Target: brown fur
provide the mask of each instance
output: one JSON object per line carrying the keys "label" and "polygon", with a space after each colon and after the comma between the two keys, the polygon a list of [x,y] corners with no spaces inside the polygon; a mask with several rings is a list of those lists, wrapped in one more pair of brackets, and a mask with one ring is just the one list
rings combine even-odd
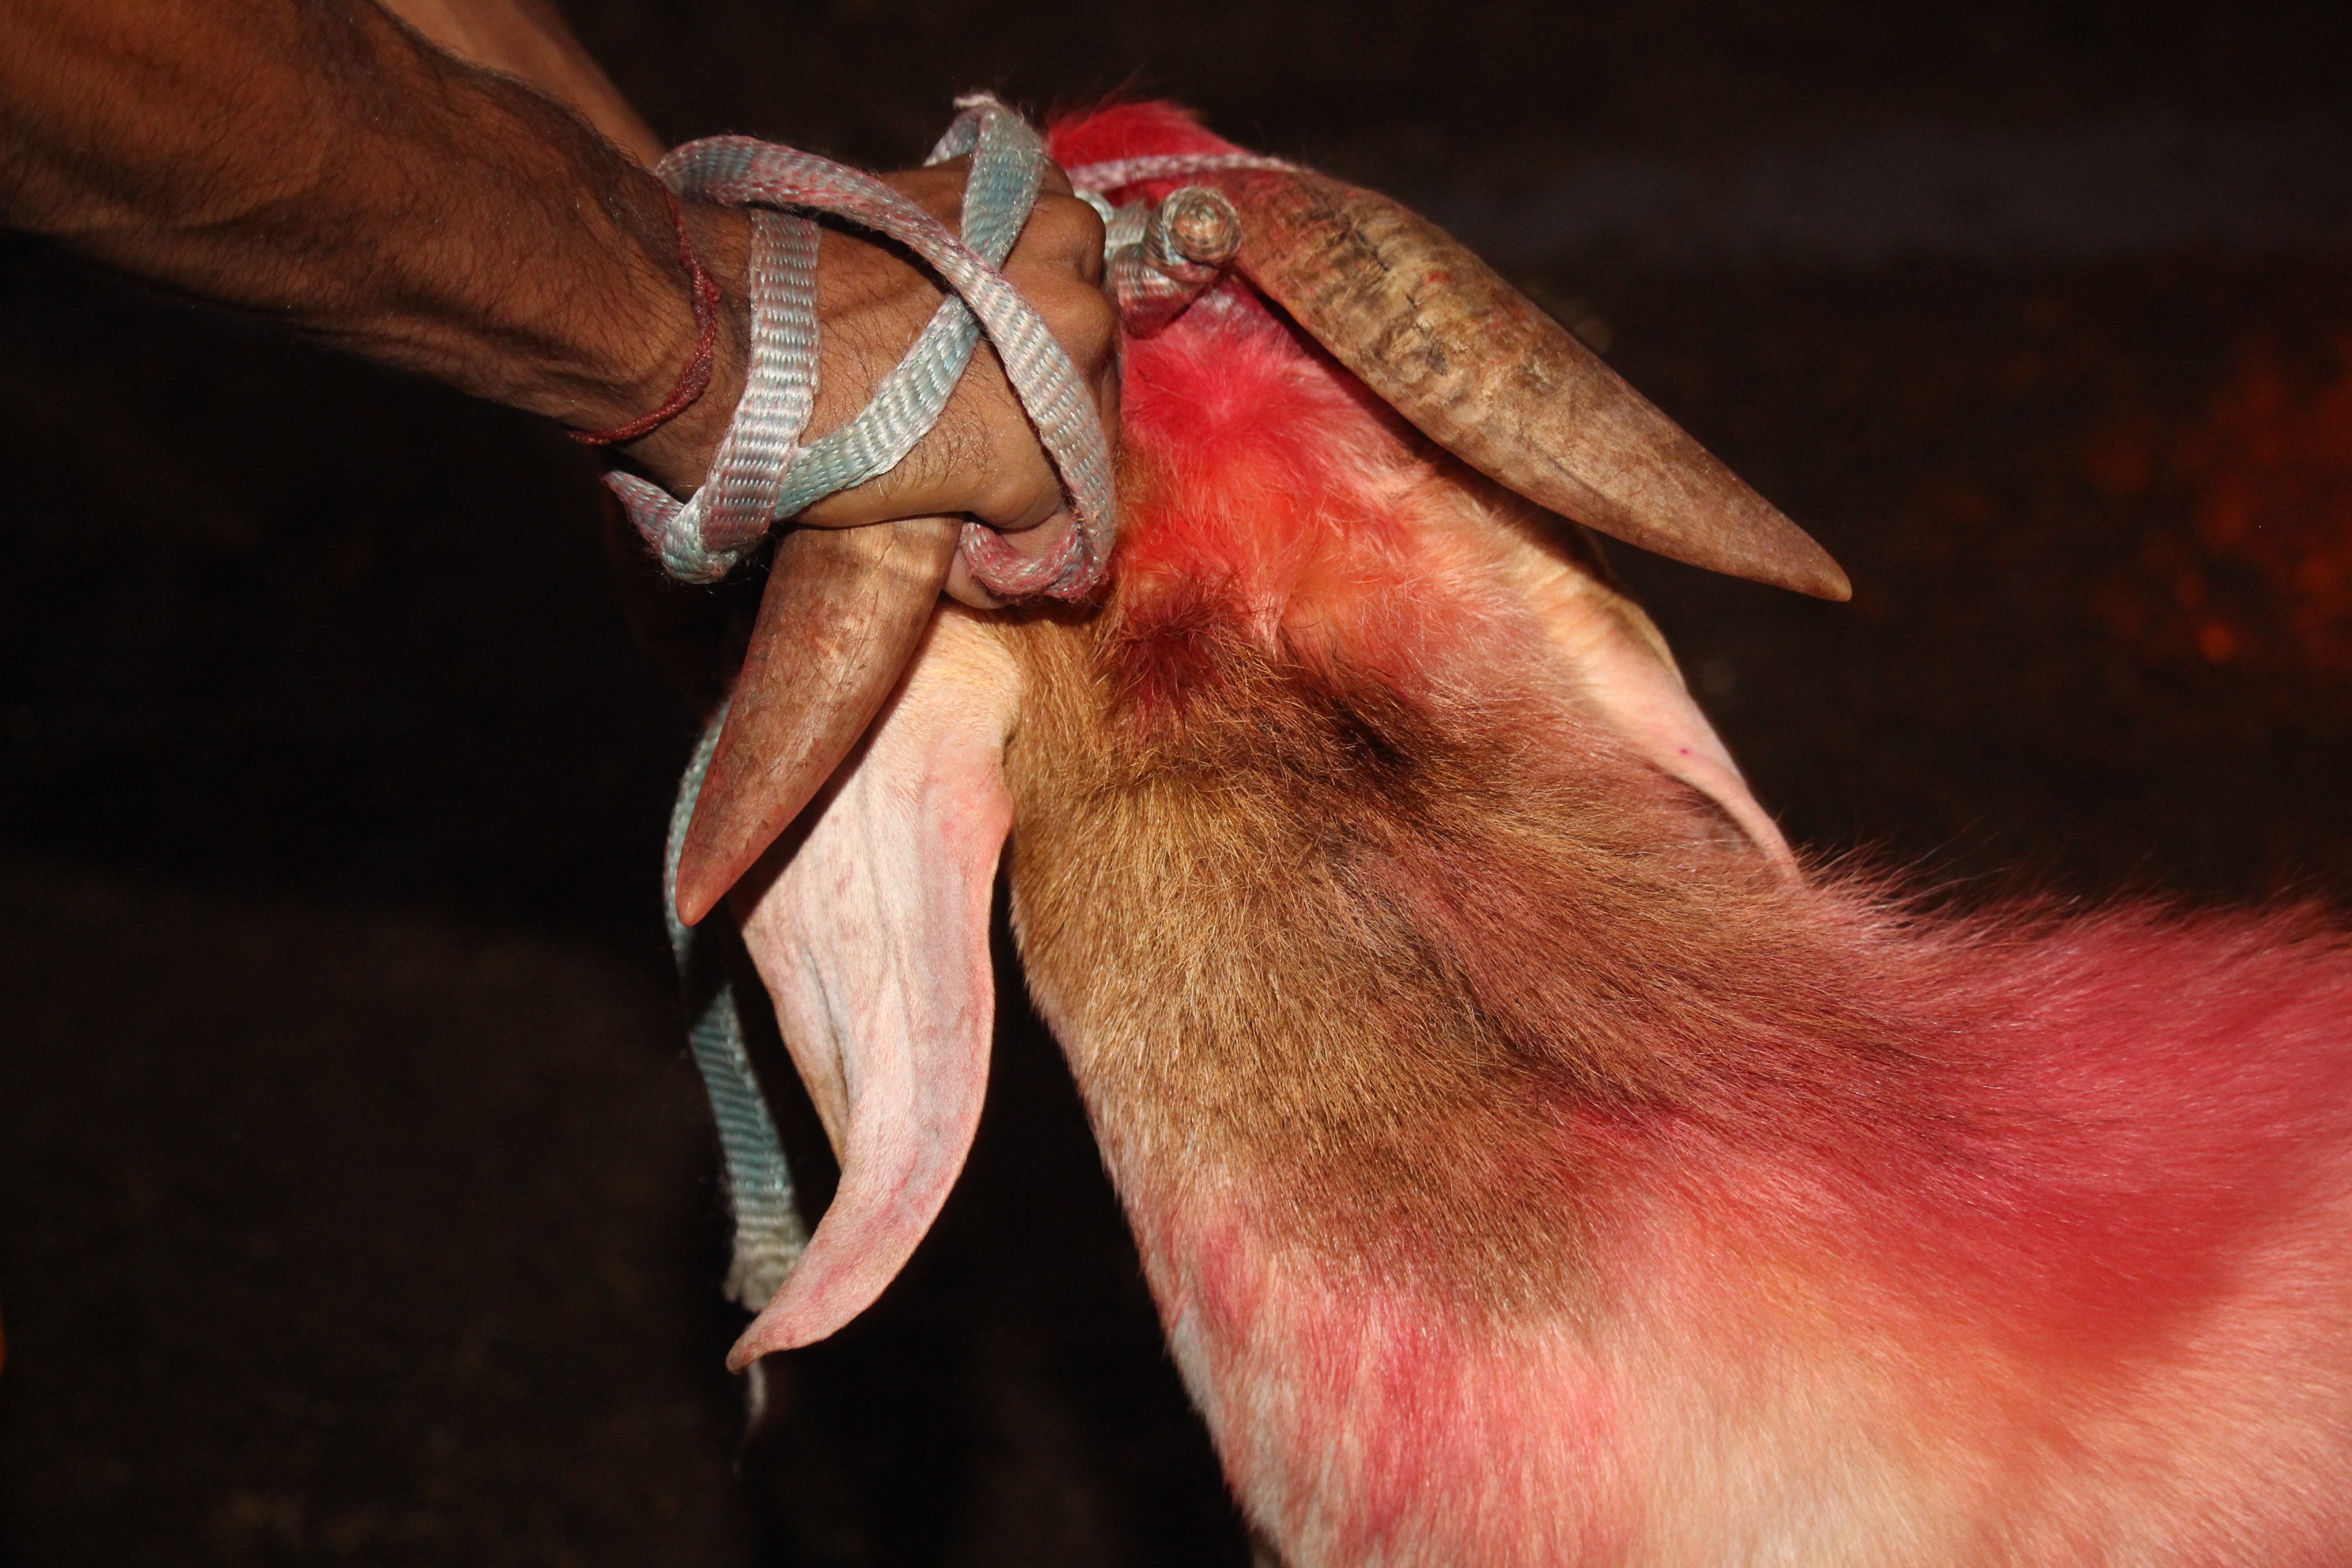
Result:
{"label": "brown fur", "polygon": [[[1006,759],[1020,826],[1010,852],[1017,922],[1033,985],[1068,1048],[1114,1172],[1175,1168],[1160,1157],[1181,1146],[1184,1169],[1278,1172],[1289,1212],[1260,1217],[1381,1277],[1406,1271],[1492,1308],[1558,1296],[1574,1271],[1588,1169],[1559,1134],[1562,1121],[1675,1109],[1739,1123],[1779,1100],[1830,1094],[1866,1075],[1744,1052],[1737,1064],[1712,1058],[1706,1042],[1770,1029],[1818,1049],[1892,1059],[1898,1026],[1825,982],[1820,1019],[1790,1018],[1787,996],[1757,986],[1816,955],[1827,983],[1837,945],[1793,913],[1808,897],[1710,835],[1684,791],[1621,753],[1529,643],[1519,664],[1444,695],[1401,693],[1378,675],[1264,646],[1209,615],[1139,647],[1116,605],[1096,624],[1039,618],[1016,636],[1028,696]],[[1138,666],[1176,657],[1186,666],[1181,702],[1146,703]]]}

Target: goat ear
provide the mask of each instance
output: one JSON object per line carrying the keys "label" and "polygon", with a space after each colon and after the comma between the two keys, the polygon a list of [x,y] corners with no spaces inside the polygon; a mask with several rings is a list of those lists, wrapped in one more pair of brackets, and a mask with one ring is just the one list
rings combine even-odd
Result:
{"label": "goat ear", "polygon": [[868,1306],[898,1272],[938,1214],[967,1156],[984,1096],[994,1010],[988,931],[995,868],[1013,816],[1001,763],[1019,686],[1010,654],[974,617],[942,609],[882,716],[807,814],[731,895],[749,950],[774,1002],[782,1031],[842,1163],[839,1190],[791,1275],[730,1354],[730,1367],[826,1337]]}
{"label": "goat ear", "polygon": [[1592,542],[1579,528],[1566,537],[1559,521],[1507,502],[1502,509],[1509,571],[1597,714],[1636,754],[1714,803],[1759,852],[1788,874],[1796,874],[1796,862],[1782,834],[1752,794],[1727,750],[1690,694],[1663,635],[1641,606],[1619,588]]}

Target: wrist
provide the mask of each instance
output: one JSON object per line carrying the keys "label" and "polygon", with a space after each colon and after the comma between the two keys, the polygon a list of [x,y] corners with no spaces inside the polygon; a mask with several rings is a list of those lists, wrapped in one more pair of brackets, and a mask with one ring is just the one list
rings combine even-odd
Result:
{"label": "wrist", "polygon": [[[701,392],[677,413],[643,436],[613,445],[614,454],[664,487],[683,496],[699,486],[740,400],[745,381],[750,322],[745,279],[751,226],[740,213],[708,203],[686,202],[682,210],[688,240],[701,266],[717,286],[716,330],[708,380]],[[640,418],[672,397],[700,348],[700,335],[687,268],[673,265],[659,308],[660,329],[640,340],[640,352],[614,355],[615,373],[596,401],[616,416],[615,424]]]}
{"label": "wrist", "polygon": [[678,262],[686,274],[697,336],[689,357],[659,405],[617,426],[593,430],[572,429],[569,434],[575,442],[598,447],[625,445],[640,439],[670,422],[701,397],[713,378],[720,319],[719,285],[702,262],[689,235],[683,208],[674,195],[665,189],[660,193],[677,235]]}

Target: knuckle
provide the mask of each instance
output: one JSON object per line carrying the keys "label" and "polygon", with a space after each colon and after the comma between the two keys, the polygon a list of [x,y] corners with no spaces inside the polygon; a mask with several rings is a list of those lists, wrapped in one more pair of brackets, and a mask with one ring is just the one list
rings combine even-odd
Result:
{"label": "knuckle", "polygon": [[1093,287],[1069,287],[1055,290],[1050,302],[1040,302],[1038,308],[1056,337],[1074,356],[1089,363],[1098,363],[1108,354],[1116,342],[1119,323],[1116,308],[1105,294]]}
{"label": "knuckle", "polygon": [[1024,237],[1024,245],[1034,244],[1040,258],[1076,271],[1090,281],[1099,274],[1104,237],[1103,222],[1091,206],[1072,195],[1041,195]]}
{"label": "knuckle", "polygon": [[952,226],[961,210],[967,174],[965,161],[961,159],[919,169],[895,172],[881,176],[883,182],[901,195],[914,201]]}

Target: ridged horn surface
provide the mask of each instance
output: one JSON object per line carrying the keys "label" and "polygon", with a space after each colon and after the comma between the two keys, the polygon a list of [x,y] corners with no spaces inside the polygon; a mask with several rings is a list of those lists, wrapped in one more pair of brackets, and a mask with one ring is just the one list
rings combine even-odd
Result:
{"label": "ridged horn surface", "polygon": [[683,846],[677,888],[677,913],[688,924],[698,923],[786,829],[856,743],[898,681],[932,615],[953,559],[961,526],[959,519],[942,517],[840,530],[802,528],[784,534],[776,546],[750,647]]}
{"label": "ridged horn surface", "polygon": [[1834,600],[1851,596],[1847,577],[1826,552],[1456,239],[1391,198],[1306,171],[1247,171],[1197,176],[1228,195],[1244,220],[1238,267],[1348,368],[1420,429],[1475,468],[1540,505],[1633,545],[1692,564]]}

